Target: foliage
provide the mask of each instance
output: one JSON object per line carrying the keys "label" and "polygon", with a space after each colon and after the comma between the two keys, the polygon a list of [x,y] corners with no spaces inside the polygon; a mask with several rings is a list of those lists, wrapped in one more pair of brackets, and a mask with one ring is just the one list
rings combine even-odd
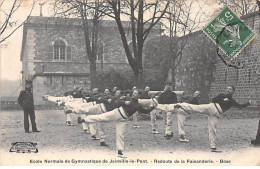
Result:
{"label": "foliage", "polygon": [[170,37],[164,36],[160,36],[162,37],[156,37],[149,39],[145,45],[144,52],[144,84],[150,86],[152,90],[162,90],[165,81],[167,77],[168,71],[170,67],[170,61],[169,50],[170,50],[167,43],[169,42],[168,39]]}
{"label": "foliage", "polygon": [[133,72],[125,71],[116,71],[115,69],[111,69],[108,71],[98,71],[97,74],[96,81],[97,79],[96,87],[97,87],[102,91],[106,88],[113,89],[113,87],[117,86],[118,88],[122,90],[131,89],[134,85],[134,77],[132,73]]}
{"label": "foliage", "polygon": [[257,4],[260,1],[256,0],[219,0],[219,4],[224,6],[228,6],[231,9],[237,14],[240,16],[242,16],[253,12],[257,10],[258,9]]}

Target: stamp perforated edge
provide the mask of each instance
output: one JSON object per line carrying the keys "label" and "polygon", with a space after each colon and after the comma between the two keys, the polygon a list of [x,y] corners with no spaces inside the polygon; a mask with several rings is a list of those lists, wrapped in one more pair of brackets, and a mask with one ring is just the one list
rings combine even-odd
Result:
{"label": "stamp perforated edge", "polygon": [[[202,28],[202,32],[210,39],[211,39],[211,40],[217,47],[221,49],[221,51],[227,56],[225,57],[232,61],[236,59],[237,59],[238,55],[243,51],[245,47],[247,47],[249,44],[250,43],[254,40],[256,39],[257,35],[257,33],[241,19],[239,18],[241,17],[238,17],[236,13],[227,6],[225,6],[220,12],[220,13],[215,14],[211,20],[207,25]],[[212,39],[204,30],[204,28],[205,28],[210,25],[211,22],[216,19],[216,18],[222,11],[226,9],[227,8],[235,14],[236,16],[237,17],[242,21],[242,23],[248,27],[248,29],[254,33],[254,37],[249,40],[241,49],[239,53],[238,51],[233,57],[234,58],[229,58],[224,50],[224,48],[223,50],[221,46],[220,46],[213,40]]]}

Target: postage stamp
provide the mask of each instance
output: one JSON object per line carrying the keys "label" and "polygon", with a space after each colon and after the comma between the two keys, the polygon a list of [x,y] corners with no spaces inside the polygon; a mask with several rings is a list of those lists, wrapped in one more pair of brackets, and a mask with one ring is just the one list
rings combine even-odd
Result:
{"label": "postage stamp", "polygon": [[222,10],[220,14],[210,22],[207,26],[203,28],[203,32],[216,44],[217,44],[220,49],[232,60],[237,57],[240,52],[256,37],[256,33],[253,32],[244,22],[240,20],[238,16],[227,7]]}

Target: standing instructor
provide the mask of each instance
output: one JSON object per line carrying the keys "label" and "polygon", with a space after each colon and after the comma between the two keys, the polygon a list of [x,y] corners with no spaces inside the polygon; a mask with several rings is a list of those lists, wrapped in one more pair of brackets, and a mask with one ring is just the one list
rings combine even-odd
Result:
{"label": "standing instructor", "polygon": [[26,133],[30,133],[29,128],[29,115],[30,117],[32,128],[32,132],[41,132],[38,130],[37,129],[35,120],[36,116],[35,118],[34,102],[32,88],[32,81],[28,80],[26,80],[25,88],[26,89],[21,91],[19,96],[18,98],[18,102],[23,109],[24,113],[24,129]]}

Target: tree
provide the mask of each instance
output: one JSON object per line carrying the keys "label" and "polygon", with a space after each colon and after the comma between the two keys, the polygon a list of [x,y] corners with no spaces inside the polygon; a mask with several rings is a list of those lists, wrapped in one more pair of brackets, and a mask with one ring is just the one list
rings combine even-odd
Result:
{"label": "tree", "polygon": [[257,5],[258,7],[259,0],[219,0],[219,4],[222,5],[230,7],[230,8],[240,16],[242,16],[253,12],[257,10]]}
{"label": "tree", "polygon": [[167,79],[168,72],[170,68],[170,59],[169,54],[170,56],[169,40],[169,36],[161,36],[159,37],[153,37],[148,39],[145,45],[144,50],[144,80],[145,84],[150,86],[152,90],[162,90],[162,85],[163,87],[166,77]]}
{"label": "tree", "polygon": [[[90,66],[90,70],[91,88],[95,87],[96,85],[96,60],[98,52],[98,43],[100,27],[99,28],[100,22],[100,21],[103,17],[106,10],[106,9],[102,7],[104,2],[97,0],[93,1],[85,0],[55,0],[54,6],[56,15],[59,16],[67,18],[80,18],[82,22],[82,29],[84,33],[84,37],[87,56],[86,60],[89,60]],[[103,11],[103,13],[101,12],[99,11]]]}
{"label": "tree", "polygon": [[213,75],[215,70],[215,65],[217,62],[217,55],[215,49],[215,44],[208,39],[202,32],[203,31],[199,31],[194,33],[190,36],[188,41],[183,51],[183,55],[184,55],[179,67],[178,66],[176,78],[178,80],[178,84],[177,88],[179,88],[192,94],[194,91],[198,90],[202,91],[202,99],[206,104],[209,100],[210,87],[212,82],[214,79]]}
{"label": "tree", "polygon": [[15,0],[12,2],[4,0],[0,0],[0,17],[1,15],[0,24],[0,44],[6,40],[12,35],[28,20],[31,15],[33,8],[34,10],[35,1],[33,1],[31,8],[25,20],[21,21],[17,20],[19,19],[13,19],[15,18],[14,16],[18,13],[19,9],[21,9],[24,2],[24,1],[19,0]]}
{"label": "tree", "polygon": [[[133,1],[135,0],[107,0],[107,7],[108,11],[104,12],[100,11],[110,17],[114,18],[116,22],[118,28],[128,61],[133,72],[135,76],[136,85],[141,88],[142,87],[143,71],[143,50],[144,44],[148,36],[152,29],[158,24],[160,20],[164,15],[169,5],[169,1],[158,0],[150,2],[143,0]],[[122,17],[129,17],[131,30],[131,44],[127,39],[127,32],[124,30]]]}
{"label": "tree", "polygon": [[170,60],[169,65],[170,63],[170,68],[169,72],[171,72],[171,76],[168,80],[172,81],[172,87],[174,91],[175,89],[175,78],[176,74],[175,72],[181,61],[182,57],[182,53],[188,39],[187,35],[194,31],[194,30],[198,28],[199,24],[201,23],[202,11],[202,7],[201,6],[192,12],[192,7],[194,10],[194,6],[195,2],[194,1],[188,2],[184,0],[177,1],[173,0],[170,0],[169,8],[167,10],[166,14],[164,18],[164,25],[166,29],[165,33],[166,32],[169,36],[168,41],[169,54]]}

